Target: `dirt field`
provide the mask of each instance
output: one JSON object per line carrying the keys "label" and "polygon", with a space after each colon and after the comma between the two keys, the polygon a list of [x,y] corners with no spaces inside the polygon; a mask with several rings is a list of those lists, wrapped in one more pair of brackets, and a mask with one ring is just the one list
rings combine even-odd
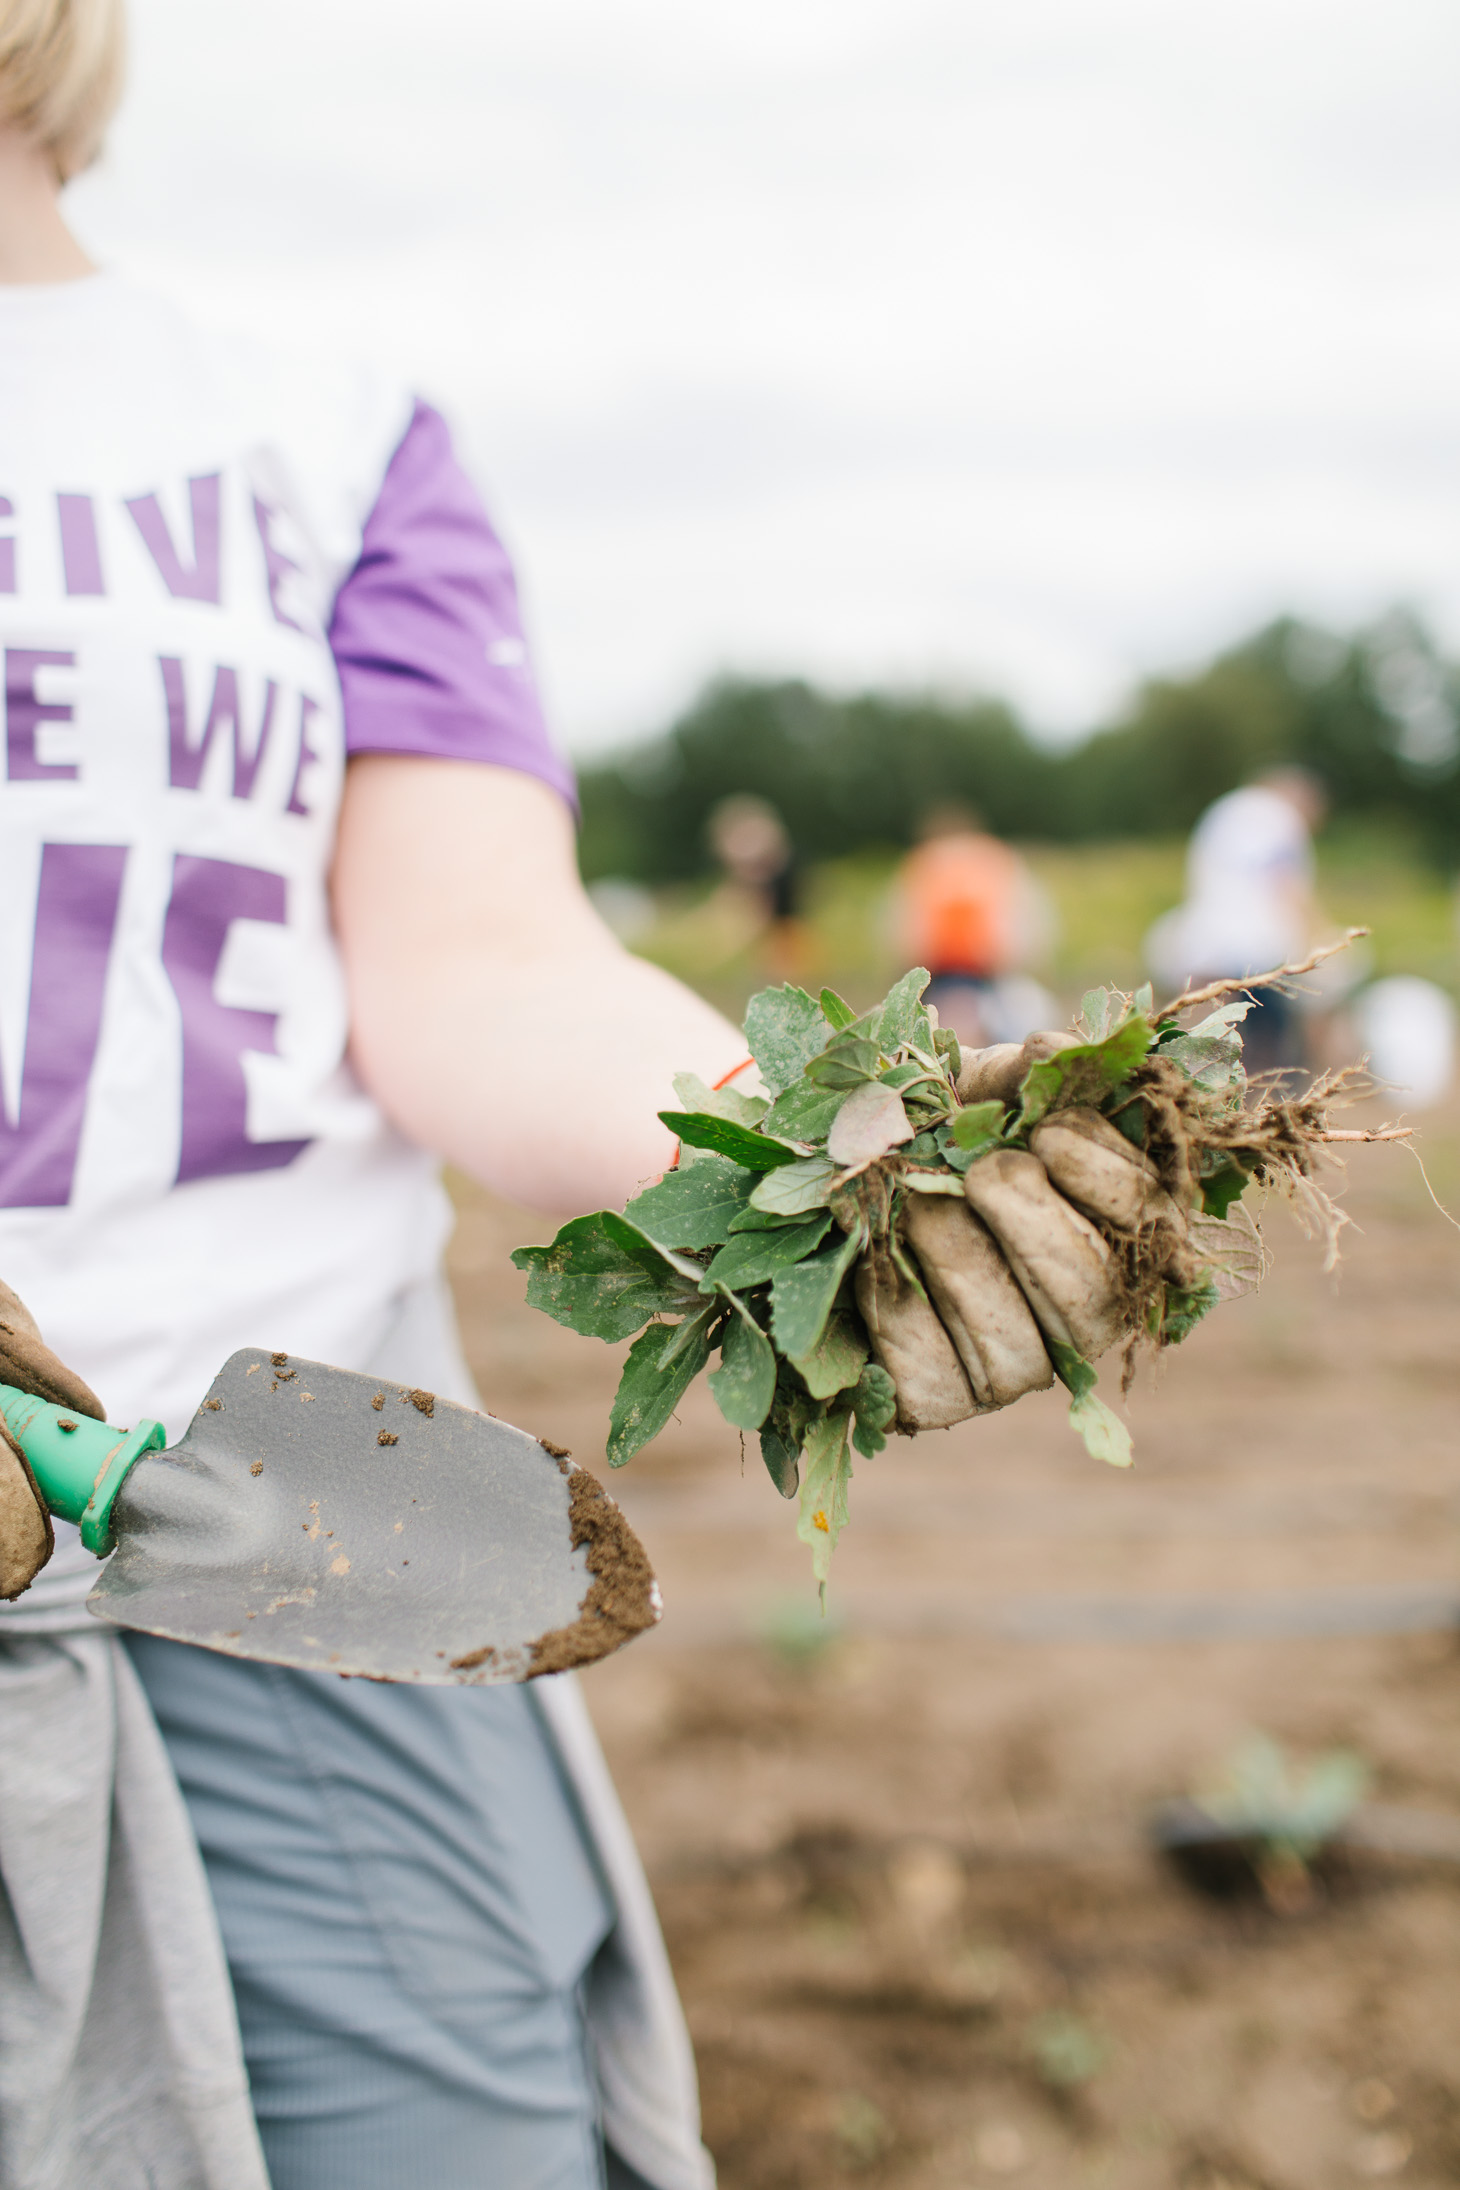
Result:
{"label": "dirt field", "polygon": [[[1280,1207],[1265,1224],[1278,1264],[1261,1296],[1225,1309],[1130,1400],[1139,1466],[1122,1477],[1086,1459],[1051,1393],[995,1419],[860,1461],[824,1629],[790,1510],[698,1389],[671,1430],[612,1483],[659,1569],[668,1610],[661,1629],[587,1677],[588,1694],[653,1877],[699,2052],[707,2130],[726,2190],[939,2190],[1009,2181],[1037,2190],[1322,2190],[1389,2178],[1417,2190],[1460,2183],[1460,1656],[1452,1605],[1460,1600],[1460,1238],[1432,1211],[1412,1162],[1388,1149],[1355,1160],[1348,1203],[1359,1223],[1335,1281]],[[1147,1846],[1151,1806],[1210,1781],[1250,1730],[1268,1731],[1301,1760],[1346,1745],[1369,1762],[1372,1804],[1400,1807],[1411,1852],[1352,1851],[1302,1907],[1280,1915],[1255,1895],[1219,1902],[1196,1895]],[[621,1351],[577,1338],[524,1309],[505,1251],[547,1228],[466,1192],[453,1262],[468,1349],[488,1405],[601,1468],[603,1426]],[[1430,1172],[1453,1208],[1460,1200],[1460,1115],[1425,1122]]]}

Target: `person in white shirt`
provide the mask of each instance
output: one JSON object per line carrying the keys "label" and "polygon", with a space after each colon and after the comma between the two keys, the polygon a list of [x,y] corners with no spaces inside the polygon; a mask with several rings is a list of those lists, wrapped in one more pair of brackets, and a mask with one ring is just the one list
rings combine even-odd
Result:
{"label": "person in white shirt", "polygon": [[[571,779],[543,727],[507,559],[433,409],[394,384],[216,334],[85,257],[61,217],[59,187],[94,154],[120,82],[121,0],[0,0],[0,627],[5,705],[0,820],[0,1271],[115,1421],[157,1415],[176,1436],[231,1350],[259,1342],[475,1403],[439,1271],[448,1218],[438,1160],[555,1216],[622,1201],[671,1158],[657,1115],[682,1069],[715,1081],[743,1058],[741,1034],[669,977],[623,952],[588,904],[575,867]],[[0,2171],[8,2190],[262,2190],[378,2190],[600,2190],[602,2182],[706,2190],[691,2055],[643,1877],[571,1677],[520,1688],[416,1689],[337,1681],[99,1629],[83,1606],[95,1565],[63,1527],[53,1556],[0,1614]]]}
{"label": "person in white shirt", "polygon": [[[1155,924],[1146,939],[1146,957],[1156,977],[1172,993],[1193,982],[1261,973],[1302,958],[1316,939],[1315,865],[1312,837],[1328,809],[1323,785],[1308,770],[1287,765],[1269,770],[1252,783],[1216,800],[1197,821],[1187,848],[1187,900]],[[1256,992],[1257,1006],[1244,1024],[1244,1053],[1249,1072],[1294,1067],[1302,1062],[1302,1024],[1290,1000],[1270,986]]]}

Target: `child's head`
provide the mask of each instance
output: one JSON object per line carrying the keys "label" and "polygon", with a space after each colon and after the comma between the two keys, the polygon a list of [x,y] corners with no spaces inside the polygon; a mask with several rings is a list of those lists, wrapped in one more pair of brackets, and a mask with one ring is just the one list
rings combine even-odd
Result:
{"label": "child's head", "polygon": [[124,50],[124,0],[0,0],[0,125],[19,130],[45,148],[64,182],[95,159],[121,91]]}

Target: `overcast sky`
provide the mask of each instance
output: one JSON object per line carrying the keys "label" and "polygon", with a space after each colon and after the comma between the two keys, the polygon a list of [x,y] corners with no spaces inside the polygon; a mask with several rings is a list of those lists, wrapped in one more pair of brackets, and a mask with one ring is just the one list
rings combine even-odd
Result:
{"label": "overcast sky", "polygon": [[656,728],[717,669],[1005,690],[1051,731],[1088,727],[1144,672],[1193,660],[1279,608],[1345,621],[1408,599],[1460,645],[1460,11],[1455,0],[1226,0],[1220,9],[1149,0],[135,0],[134,90],[105,166],[71,194],[78,227],[101,255],[255,330],[373,353],[446,405],[519,565],[538,659],[559,729],[579,752]]}

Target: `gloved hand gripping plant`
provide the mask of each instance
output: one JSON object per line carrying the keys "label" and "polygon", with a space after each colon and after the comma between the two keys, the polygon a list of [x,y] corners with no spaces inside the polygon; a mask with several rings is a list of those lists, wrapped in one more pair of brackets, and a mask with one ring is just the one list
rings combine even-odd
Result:
{"label": "gloved hand gripping plant", "polygon": [[[44,1493],[26,1456],[4,1418],[0,1414],[0,1599],[11,1601],[22,1594],[51,1557],[56,1539]],[[104,1420],[104,1409],[88,1385],[46,1346],[32,1314],[10,1287],[0,1282],[0,1386],[32,1394],[86,1418]]]}
{"label": "gloved hand gripping plant", "polygon": [[765,990],[751,1000],[745,1032],[769,1098],[677,1079],[683,1110],[660,1114],[681,1141],[678,1165],[626,1207],[569,1222],[550,1245],[517,1250],[531,1302],[571,1328],[612,1342],[636,1333],[612,1410],[607,1457],[619,1466],[666,1425],[690,1383],[718,1351],[709,1389],[730,1425],[755,1432],[776,1488],[800,1500],[799,1531],[822,1583],[846,1512],[852,1450],[874,1456],[892,1430],[911,1435],[1001,1408],[1059,1378],[1073,1395],[1069,1418],[1094,1456],[1124,1467],[1132,1456],[1126,1426],[1096,1394],[1095,1360],[1124,1342],[1128,1383],[1138,1346],[1179,1343],[1218,1301],[1251,1289],[1262,1272],[1263,1243],[1240,1198],[1252,1181],[1285,1192],[1334,1253],[1341,1216],[1313,1177],[1325,1141],[1378,1137],[1330,1130],[1327,1107],[1358,1082],[1342,1074],[1297,1097],[1249,1088],[1241,1063],[1241,984],[1215,984],[1157,1013],[1150,992],[1091,991],[1074,1030],[966,1053],[920,1002],[929,976],[916,968],[874,1010],[858,1016],[833,991]]}

